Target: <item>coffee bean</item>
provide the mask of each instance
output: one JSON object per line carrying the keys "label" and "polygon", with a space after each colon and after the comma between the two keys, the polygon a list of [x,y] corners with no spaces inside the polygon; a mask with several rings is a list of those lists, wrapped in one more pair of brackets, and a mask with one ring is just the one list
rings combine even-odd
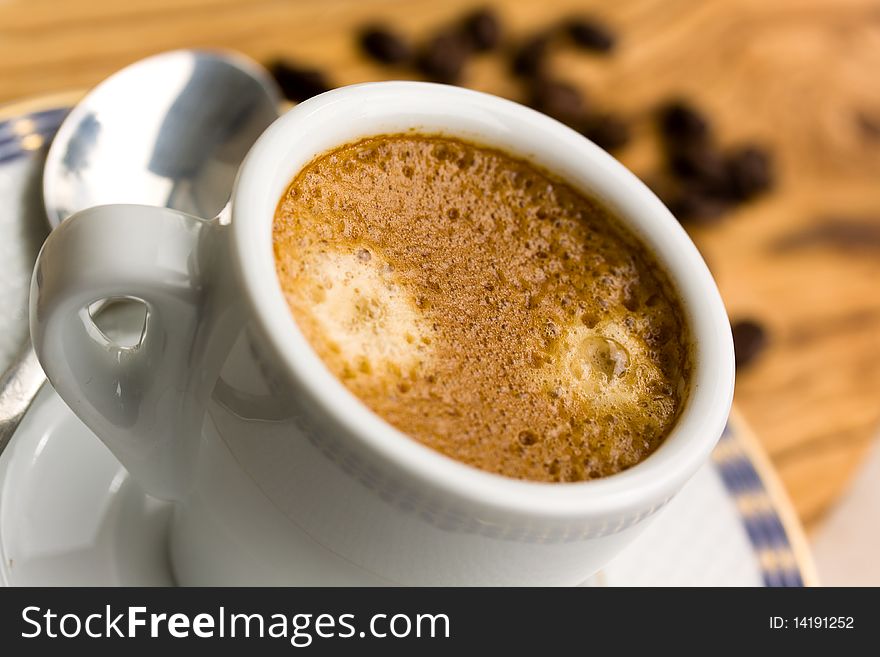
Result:
{"label": "coffee bean", "polygon": [[518,46],[512,53],[511,70],[515,75],[523,77],[535,77],[540,76],[545,72],[546,58],[549,48],[550,40],[547,35],[543,34],[532,37]]}
{"label": "coffee bean", "polygon": [[706,224],[715,222],[723,216],[730,208],[730,202],[723,197],[710,193],[698,187],[691,187],[684,185],[669,198],[665,200],[670,211],[681,223],[701,223]]}
{"label": "coffee bean", "polygon": [[691,142],[707,140],[710,136],[710,125],[707,119],[697,110],[685,101],[677,100],[668,103],[660,109],[659,122],[662,135],[670,142],[677,143],[686,141]]}
{"label": "coffee bean", "polygon": [[686,142],[682,145],[670,146],[668,157],[669,168],[675,175],[690,182],[697,184],[708,193],[727,197],[729,189],[729,169],[727,161],[723,153],[708,142]]}
{"label": "coffee bean", "polygon": [[591,117],[585,120],[580,128],[580,132],[589,139],[604,149],[609,151],[617,149],[627,144],[630,138],[630,128],[628,122],[616,115],[607,113]]}
{"label": "coffee bean", "polygon": [[463,19],[461,27],[462,32],[469,42],[473,50],[480,52],[492,50],[500,43],[502,32],[500,20],[495,12],[488,8],[482,8],[468,15]]}
{"label": "coffee bean", "polygon": [[576,124],[583,120],[587,108],[582,94],[573,86],[563,82],[544,79],[538,79],[533,81],[530,88],[529,105],[535,109],[566,123]]}
{"label": "coffee bean", "polygon": [[750,319],[736,321],[732,325],[732,331],[735,354],[735,364],[738,369],[749,364],[767,347],[768,339],[766,331],[760,323]]}
{"label": "coffee bean", "polygon": [[321,71],[313,68],[302,67],[286,61],[279,60],[272,63],[267,67],[275,79],[285,97],[293,102],[300,102],[329,90],[332,86]]}
{"label": "coffee bean", "polygon": [[452,32],[443,32],[432,38],[424,48],[419,58],[418,66],[422,73],[434,81],[446,83],[457,83],[461,78],[463,70],[470,53],[470,48],[468,43],[462,35]]}
{"label": "coffee bean", "polygon": [[880,140],[880,116],[868,114],[868,113],[863,112],[856,115],[856,125],[861,134],[871,140]]}
{"label": "coffee bean", "polygon": [[412,56],[412,50],[409,44],[402,36],[386,27],[379,25],[374,25],[366,28],[361,32],[359,41],[364,52],[380,62],[386,64],[401,64],[407,62]]}
{"label": "coffee bean", "polygon": [[571,39],[573,43],[582,49],[605,53],[612,51],[616,42],[616,38],[610,29],[604,24],[593,18],[572,18],[564,25],[564,29]]}
{"label": "coffee bean", "polygon": [[748,200],[770,189],[773,185],[773,174],[771,157],[765,149],[752,145],[739,147],[727,156],[727,164],[729,184],[729,192],[732,198],[739,200]]}

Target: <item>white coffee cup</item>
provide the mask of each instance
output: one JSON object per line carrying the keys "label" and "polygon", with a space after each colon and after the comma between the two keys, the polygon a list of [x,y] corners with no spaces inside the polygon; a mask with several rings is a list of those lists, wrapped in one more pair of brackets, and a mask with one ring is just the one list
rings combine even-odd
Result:
{"label": "white coffee cup", "polygon": [[[723,429],[731,403],[734,375],[732,342],[726,313],[711,275],[690,239],[655,195],[611,156],[569,128],[521,105],[473,91],[419,82],[383,82],[336,89],[300,104],[269,127],[242,164],[229,207],[216,219],[204,220],[165,209],[123,205],[96,207],[74,215],[48,237],[35,268],[31,298],[31,331],[37,354],[55,390],[151,494],[176,502],[171,531],[171,556],[177,579],[184,584],[350,584],[569,585],[584,582],[636,536],[705,461]],[[593,482],[554,484],[517,481],[474,469],[421,445],[376,416],[333,377],[303,337],[289,311],[275,271],[271,225],[278,200],[295,174],[318,154],[358,138],[410,130],[465,138],[528,158],[604,201],[646,243],[669,273],[682,298],[695,344],[691,394],[672,432],[655,454],[625,472]],[[149,309],[144,334],[136,347],[117,346],[96,328],[87,310],[95,301],[121,297],[141,299]]]}

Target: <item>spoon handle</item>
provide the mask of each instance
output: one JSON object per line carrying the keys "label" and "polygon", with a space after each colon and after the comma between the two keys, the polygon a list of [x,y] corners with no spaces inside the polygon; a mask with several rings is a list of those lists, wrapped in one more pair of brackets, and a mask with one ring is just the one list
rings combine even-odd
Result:
{"label": "spoon handle", "polygon": [[38,361],[30,340],[26,344],[13,362],[0,378],[0,455],[5,450],[24,416],[42,385],[46,380],[45,375]]}

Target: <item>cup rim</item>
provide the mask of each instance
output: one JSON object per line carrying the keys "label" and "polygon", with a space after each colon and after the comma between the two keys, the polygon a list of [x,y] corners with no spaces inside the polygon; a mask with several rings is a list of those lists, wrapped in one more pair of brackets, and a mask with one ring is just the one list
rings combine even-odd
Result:
{"label": "cup rim", "polygon": [[[718,289],[695,245],[661,201],[633,174],[603,150],[565,125],[515,102],[463,88],[424,82],[394,81],[361,84],[338,88],[300,103],[273,123],[254,145],[240,169],[232,198],[231,234],[233,262],[259,328],[309,404],[329,415],[346,434],[426,484],[494,510],[541,517],[570,518],[637,512],[664,503],[693,475],[711,452],[726,423],[733,396],[734,358],[730,326]],[[694,344],[694,359],[689,397],[669,435],[656,451],[636,465],[612,476],[582,482],[556,483],[524,481],[486,472],[434,451],[387,423],[352,394],[325,366],[298,328],[289,309],[276,272],[272,239],[272,224],[277,203],[295,173],[320,153],[362,137],[408,130],[467,138],[528,158],[613,206],[623,223],[651,248],[682,297]]]}

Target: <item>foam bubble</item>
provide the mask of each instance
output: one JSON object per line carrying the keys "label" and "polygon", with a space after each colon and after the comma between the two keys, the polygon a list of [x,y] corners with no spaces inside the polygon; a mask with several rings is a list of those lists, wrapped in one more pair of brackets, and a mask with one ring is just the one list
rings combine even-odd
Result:
{"label": "foam bubble", "polygon": [[666,381],[666,377],[651,357],[647,346],[636,331],[628,327],[624,321],[608,319],[596,323],[592,328],[581,322],[575,322],[565,327],[549,358],[544,358],[538,372],[548,392],[576,404],[587,403],[598,413],[613,417],[619,414],[629,417],[645,416],[645,411],[641,402],[652,389]]}
{"label": "foam bubble", "polygon": [[305,265],[309,278],[303,283],[313,286],[311,314],[323,334],[348,366],[350,375],[384,369],[405,369],[425,360],[430,343],[430,328],[416,302],[394,279],[393,271],[386,261],[372,249],[359,248],[348,254],[328,249],[320,253],[312,253]]}

